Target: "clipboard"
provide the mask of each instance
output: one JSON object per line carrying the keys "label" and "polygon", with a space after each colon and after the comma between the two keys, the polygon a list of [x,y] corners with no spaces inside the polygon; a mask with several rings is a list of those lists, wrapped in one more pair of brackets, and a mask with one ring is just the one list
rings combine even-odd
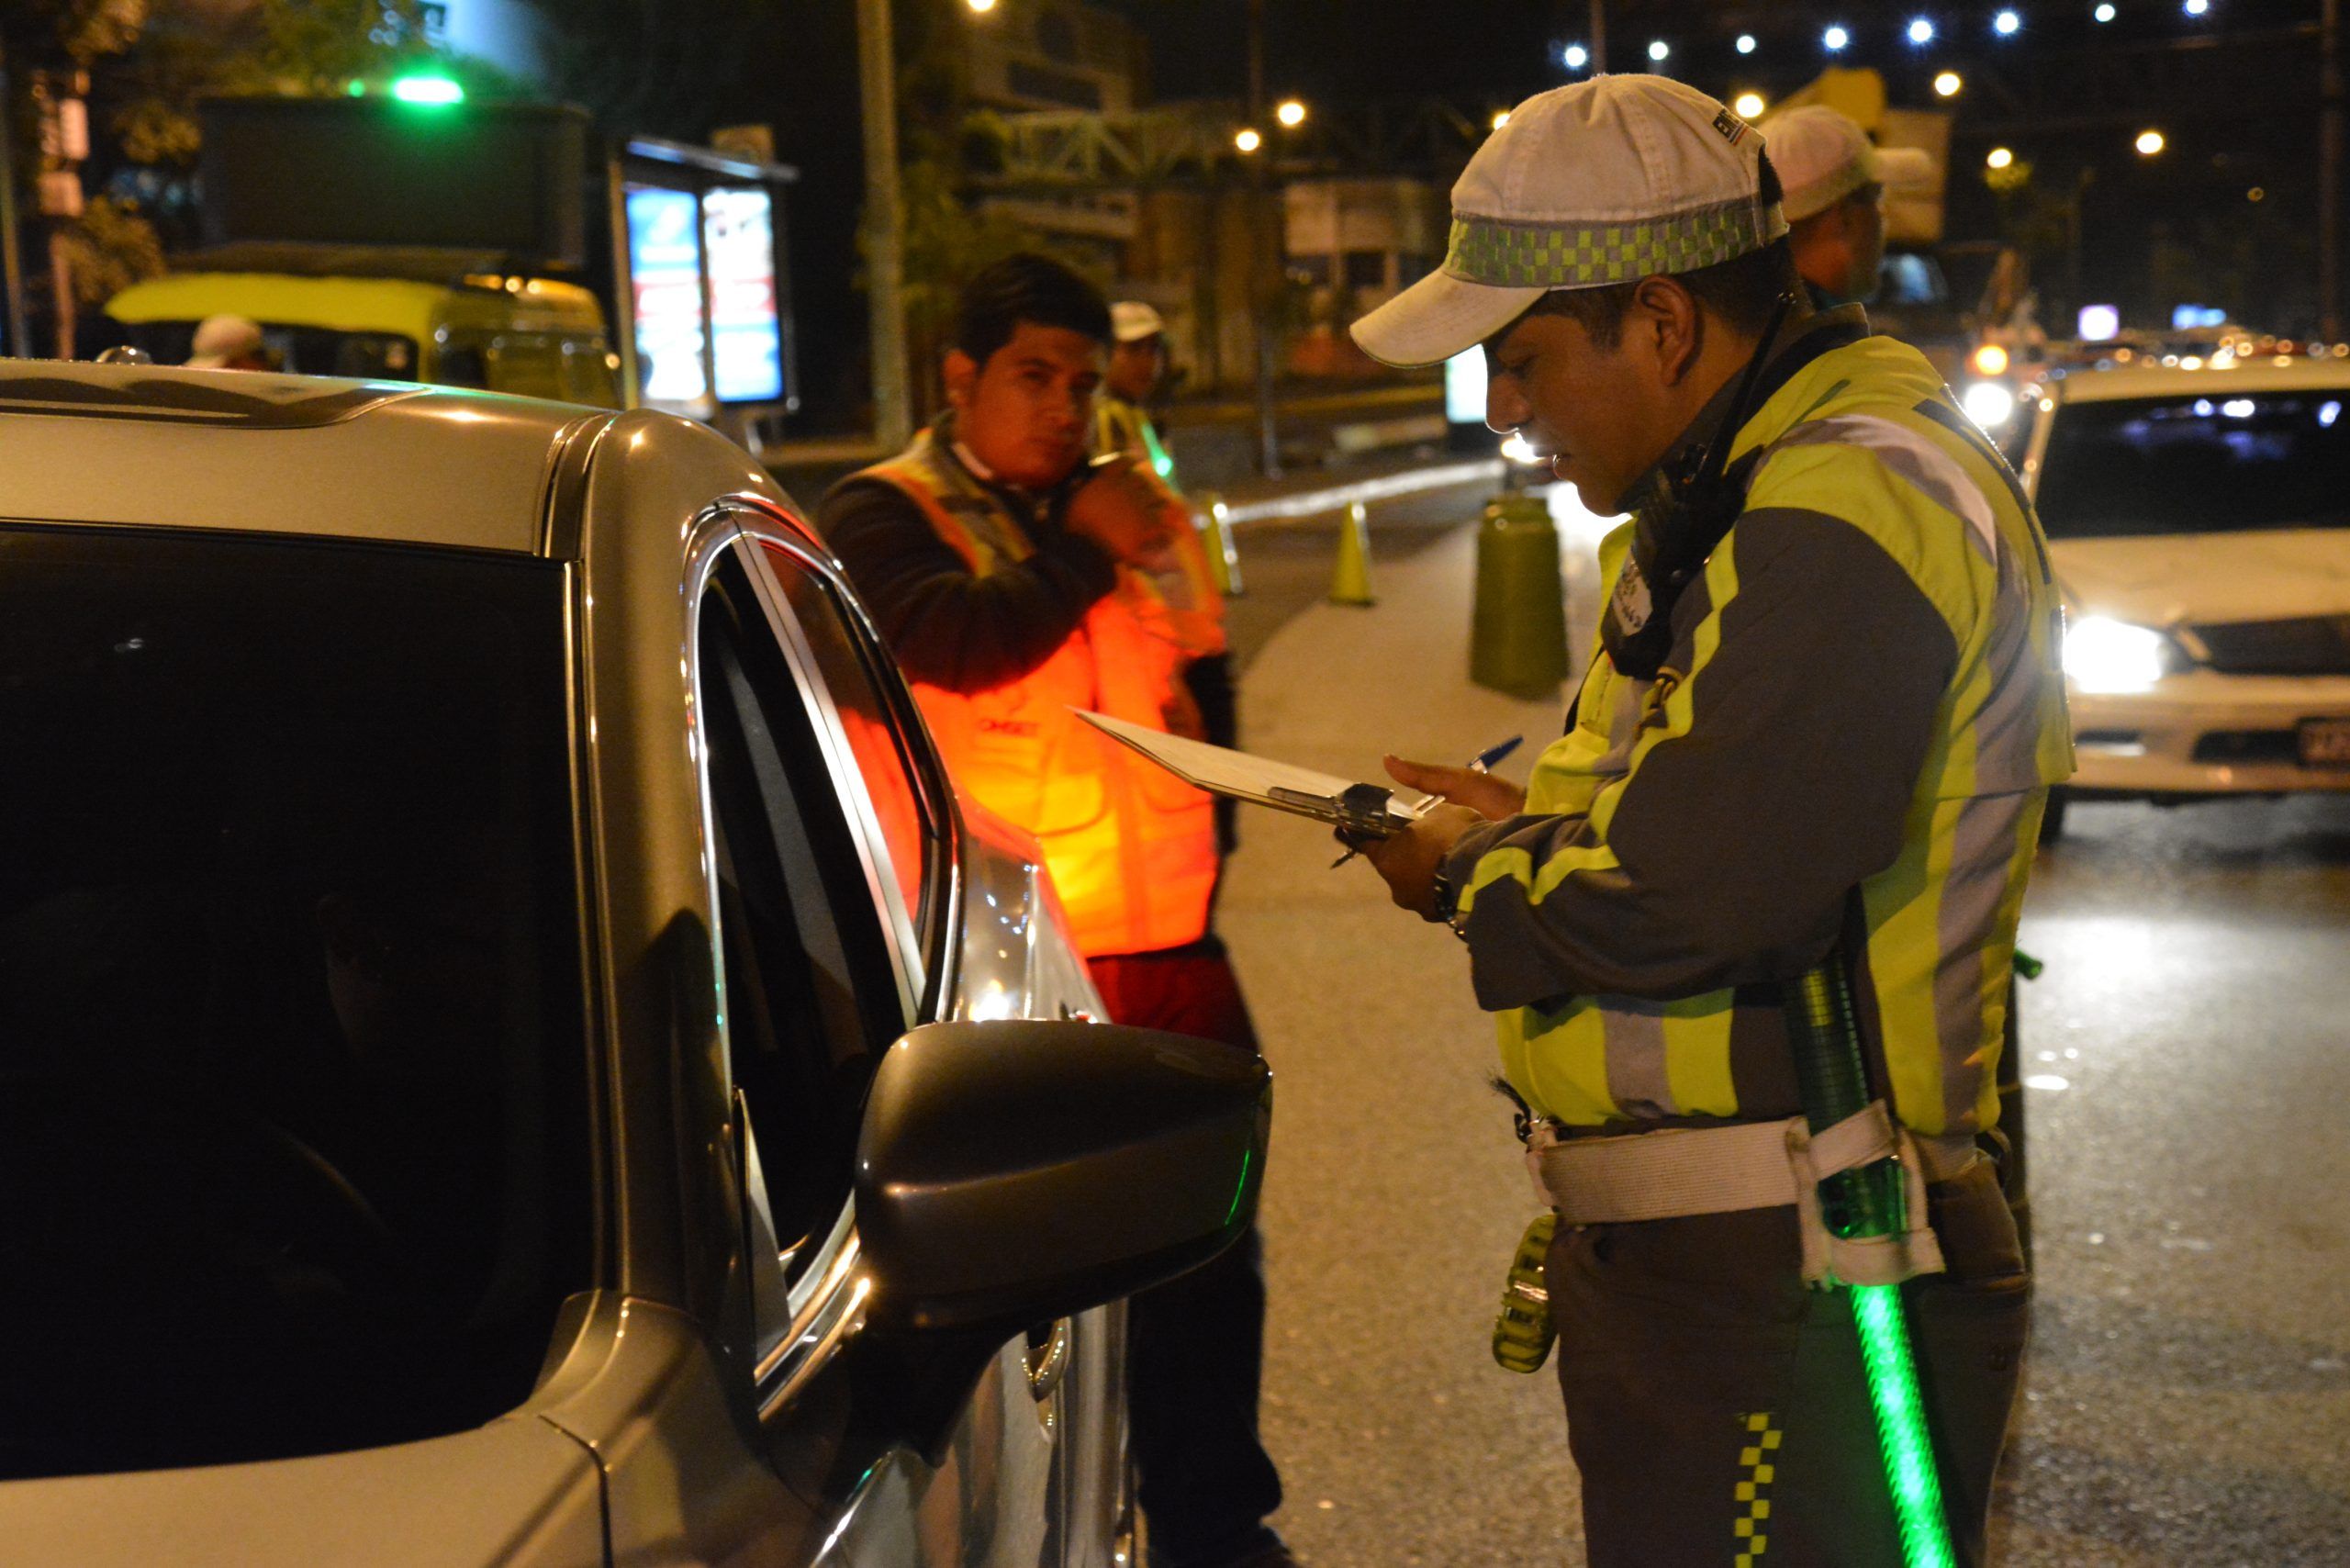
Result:
{"label": "clipboard", "polygon": [[1406,828],[1420,816],[1425,803],[1398,801],[1388,787],[1355,781],[1162,732],[1086,710],[1071,708],[1075,715],[1197,789],[1328,823],[1349,834],[1368,837],[1384,837]]}

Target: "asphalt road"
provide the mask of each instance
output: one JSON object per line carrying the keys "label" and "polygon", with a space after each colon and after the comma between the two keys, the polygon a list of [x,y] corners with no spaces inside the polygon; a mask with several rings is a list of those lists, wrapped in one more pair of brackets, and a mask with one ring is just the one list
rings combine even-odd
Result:
{"label": "asphalt road", "polygon": [[[2049,969],[2023,995],[2041,1289],[2029,1384],[1994,1523],[2001,1562],[2076,1568],[2350,1563],[2350,798],[2190,807],[2084,806],[2037,875],[2023,938]],[[1473,1008],[1456,942],[1393,911],[1360,864],[1330,872],[1327,843],[1311,823],[1255,812],[1228,879],[1221,914],[1278,1075],[1276,1132],[1265,1207],[1272,1297],[1264,1426],[1290,1487],[1281,1528],[1313,1568],[1580,1562],[1578,1502],[1553,1382],[1499,1372],[1485,1350],[1494,1307],[1516,1235],[1534,1213],[1492,1072],[1491,1026]],[[1373,511],[1375,609],[1322,605],[1334,534],[1326,525],[1253,532],[1240,542],[1250,590],[1234,617],[1249,744],[1313,766],[1370,777],[1381,750],[1456,758],[1517,730],[1536,744],[1556,731],[1559,708],[1482,692],[1464,677],[1473,531],[1475,495],[1402,502]],[[1576,524],[1568,558],[1578,644],[1594,609],[1589,524]]]}

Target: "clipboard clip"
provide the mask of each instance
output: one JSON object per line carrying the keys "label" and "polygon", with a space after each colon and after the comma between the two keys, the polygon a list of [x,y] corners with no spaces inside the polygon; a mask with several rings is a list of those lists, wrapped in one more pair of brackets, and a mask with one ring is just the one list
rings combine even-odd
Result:
{"label": "clipboard clip", "polygon": [[1396,830],[1398,821],[1389,809],[1393,792],[1371,783],[1354,784],[1335,797],[1274,787],[1268,793],[1272,800],[1332,822],[1341,834],[1369,838],[1385,838]]}

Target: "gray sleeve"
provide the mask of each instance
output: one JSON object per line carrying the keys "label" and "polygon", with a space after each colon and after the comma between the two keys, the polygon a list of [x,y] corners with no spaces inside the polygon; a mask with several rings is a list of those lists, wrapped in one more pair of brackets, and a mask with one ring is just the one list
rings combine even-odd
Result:
{"label": "gray sleeve", "polygon": [[[1523,816],[1472,832],[1449,855],[1445,868],[1466,888],[1485,873],[1464,924],[1479,1003],[1492,1011],[1601,992],[1665,999],[1802,973],[1833,945],[1848,890],[1893,862],[1958,655],[1949,625],[1901,566],[1857,526],[1807,510],[1762,510],[1742,515],[1723,547],[1734,551],[1736,592],[1721,605],[1716,650],[1694,670],[1686,732],[1666,735],[1639,757],[1603,834],[1585,817]],[[1713,610],[1700,579],[1675,606],[1673,667],[1688,668],[1697,628]],[[1528,858],[1495,864],[1488,857],[1515,848]],[[1562,877],[1542,875],[1561,855],[1570,857]]]}

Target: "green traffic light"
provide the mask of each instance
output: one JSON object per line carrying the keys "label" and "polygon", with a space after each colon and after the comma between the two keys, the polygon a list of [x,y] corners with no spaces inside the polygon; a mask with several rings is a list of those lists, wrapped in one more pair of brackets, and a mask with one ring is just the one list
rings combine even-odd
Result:
{"label": "green traffic light", "polygon": [[462,103],[465,95],[461,84],[448,77],[433,73],[397,78],[390,85],[391,96],[403,103],[424,106],[445,106]]}

